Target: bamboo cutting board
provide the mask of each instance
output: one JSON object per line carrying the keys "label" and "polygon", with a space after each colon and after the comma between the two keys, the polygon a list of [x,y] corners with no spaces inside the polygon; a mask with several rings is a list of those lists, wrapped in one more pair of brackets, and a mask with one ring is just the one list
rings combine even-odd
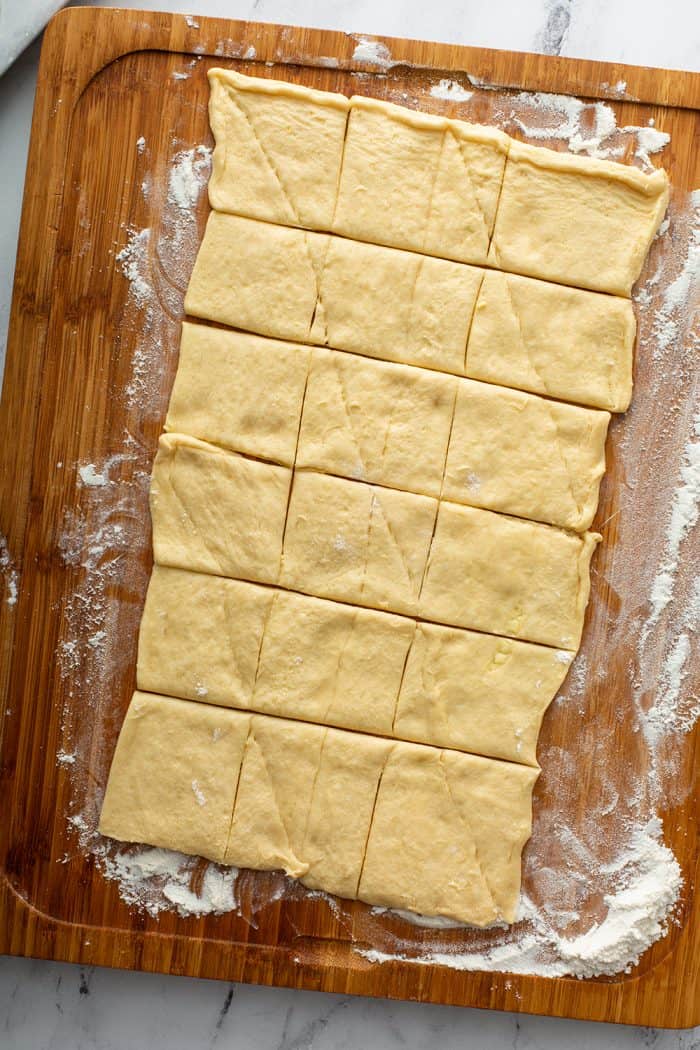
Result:
{"label": "bamboo cutting board", "polygon": [[[422,945],[439,941],[447,953],[458,949],[462,932],[415,929],[397,917],[375,916],[359,902],[336,906],[296,888],[280,890],[280,876],[246,873],[239,889],[239,912],[186,918],[171,910],[154,917],[127,904],[89,851],[76,844],[81,821],[97,812],[116,736],[135,680],[136,635],[150,567],[147,481],[175,370],[182,297],[206,215],[206,194],[195,195],[196,219],[185,209],[191,185],[171,183],[173,155],[209,143],[206,70],[216,64],[332,90],[368,94],[461,116],[454,102],[429,93],[441,79],[454,79],[473,92],[468,119],[488,123],[520,90],[556,92],[609,100],[621,125],[646,125],[651,117],[673,137],[662,157],[678,196],[700,184],[697,144],[700,75],[389,39],[358,48],[358,38],[332,32],[151,13],[82,8],[64,11],[49,25],[42,52],[27,176],[0,424],[2,560],[9,594],[0,611],[0,723],[3,818],[0,827],[0,950],[13,954],[262,983],[678,1028],[700,1022],[700,897],[698,886],[696,766],[697,728],[680,739],[674,769],[679,789],[663,808],[665,838],[681,864],[685,883],[673,925],[631,972],[611,978],[583,980],[460,970],[421,962]],[[597,787],[599,756],[586,742],[606,738],[619,768],[637,768],[643,759],[624,712],[630,705],[630,640],[616,634],[620,610],[634,602],[634,594],[615,591],[613,559],[626,543],[617,495],[626,485],[623,447],[625,419],[613,424],[598,522],[605,541],[598,557],[584,648],[592,667],[605,665],[605,674],[586,680],[579,708],[555,703],[544,724],[541,754],[575,748],[573,822]],[[671,439],[655,422],[649,384],[666,381],[677,396],[679,376],[654,374],[654,362],[638,352],[636,397],[649,414],[631,423],[661,456]],[[534,814],[546,813],[557,793],[556,777],[544,759]],[[409,949],[381,965],[361,951],[384,948],[398,940]],[[145,301],[139,251],[146,256],[156,293]],[[641,496],[634,528],[657,527]]]}

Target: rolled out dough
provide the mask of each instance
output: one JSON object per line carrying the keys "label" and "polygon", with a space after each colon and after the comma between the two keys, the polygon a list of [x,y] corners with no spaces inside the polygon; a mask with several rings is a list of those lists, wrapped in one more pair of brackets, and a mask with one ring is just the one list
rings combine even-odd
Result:
{"label": "rolled out dough", "polygon": [[629,296],[668,201],[667,176],[515,143],[502,133],[374,102],[211,69],[211,122],[216,141],[209,193],[213,207],[185,299],[187,313],[240,331],[184,324],[179,369],[153,472],[151,499],[155,563],[141,628],[135,692],[114,755],[99,829],[105,834],[194,853],[228,865],[283,869],[312,888],[484,926],[516,918],[522,848],[530,832],[537,738],[544,710],[566,674],[580,641],[596,534],[587,531],[595,514],[609,412],[625,410],[630,400],[635,323]]}
{"label": "rolled out dough", "polygon": [[137,679],[142,690],[442,746],[535,765],[537,737],[543,713],[566,676],[573,653],[455,628],[440,627],[406,618],[248,583],[155,566],[149,587],[140,631]]}
{"label": "rolled out dough", "polygon": [[210,216],[185,300],[188,314],[284,340],[325,345],[363,355],[488,381],[615,411],[626,409],[630,396],[635,323],[632,308],[628,300],[382,247],[213,212]]}
{"label": "rolled out dough", "polygon": [[494,267],[583,288],[629,296],[669,202],[669,181],[662,168],[648,175],[628,165],[558,152],[511,140],[489,256]]}
{"label": "rolled out dough", "polygon": [[305,723],[213,707],[159,695],[136,692],[128,710],[110,772],[100,824],[101,834],[169,846],[237,866],[281,869],[315,888],[376,904],[388,903],[484,926],[500,919],[512,920],[517,905],[520,874],[520,850],[530,831],[531,793],[538,771],[529,767]]}

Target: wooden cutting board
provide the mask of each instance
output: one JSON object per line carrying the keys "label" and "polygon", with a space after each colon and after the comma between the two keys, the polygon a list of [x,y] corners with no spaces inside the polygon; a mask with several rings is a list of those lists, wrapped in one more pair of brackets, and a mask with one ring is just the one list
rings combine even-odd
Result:
{"label": "wooden cutting board", "polygon": [[[696,765],[697,730],[681,738],[676,759],[677,793],[663,811],[665,838],[681,863],[685,884],[677,919],[632,972],[609,979],[581,980],[460,970],[421,962],[422,944],[439,940],[447,952],[459,949],[461,931],[425,931],[356,903],[335,905],[289,886],[280,892],[280,875],[247,874],[241,879],[239,913],[184,918],[171,910],[154,917],[126,903],[89,850],[77,845],[97,811],[118,729],[135,681],[136,634],[150,566],[147,479],[176,364],[182,295],[206,215],[206,193],[195,193],[187,179],[173,182],[173,156],[211,141],[207,119],[207,69],[216,64],[332,90],[369,94],[448,113],[459,113],[458,103],[430,94],[430,87],[450,78],[472,92],[468,119],[488,123],[519,90],[557,92],[610,101],[621,125],[655,123],[672,134],[672,146],[661,155],[678,195],[700,184],[698,140],[699,75],[391,39],[357,47],[360,39],[333,32],[141,12],[83,8],[64,11],[51,22],[43,46],[34,113],[0,421],[0,529],[8,544],[0,553],[8,590],[0,611],[0,723],[3,818],[0,824],[0,952],[225,979],[650,1025],[685,1026],[700,1022],[700,896],[698,886]],[[621,714],[630,703],[629,652],[614,634],[615,618],[632,598],[613,589],[607,569],[622,538],[615,494],[625,485],[620,447],[626,421],[617,419],[612,429],[598,525],[604,532],[586,631],[585,653],[608,673],[586,681],[579,708],[554,704],[543,726],[542,755],[573,750],[578,812],[585,810],[600,759],[586,744],[593,711],[618,761],[640,762],[638,743]],[[534,813],[544,812],[558,790],[545,760]],[[362,949],[385,949],[398,938],[411,949],[384,965],[371,961]],[[641,404],[655,364],[639,354],[636,391]],[[146,303],[140,283],[144,256],[156,291]],[[660,448],[666,440],[651,416],[645,426]],[[188,194],[196,204],[196,222],[188,220]]]}

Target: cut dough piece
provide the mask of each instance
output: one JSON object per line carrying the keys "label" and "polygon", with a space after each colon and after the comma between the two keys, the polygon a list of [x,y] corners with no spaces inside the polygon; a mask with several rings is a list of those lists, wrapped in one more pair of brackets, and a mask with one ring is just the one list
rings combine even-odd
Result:
{"label": "cut dough piece", "polygon": [[249,459],[183,435],[170,434],[161,436],[153,470],[150,497],[155,563],[228,576],[275,582],[278,574],[291,477],[290,469]]}
{"label": "cut dough piece", "polygon": [[414,111],[378,100],[356,96],[352,97],[333,230],[346,236],[468,262],[486,262],[509,139],[503,132]]}
{"label": "cut dough piece", "polygon": [[122,840],[134,841],[202,856],[217,862],[224,862],[236,786],[235,771],[239,768],[249,728],[249,715],[163,696],[135,691],[122,727],[112,763],[99,825],[99,833]]}
{"label": "cut dough piece", "polygon": [[238,787],[226,854],[226,863],[254,869],[281,869],[295,877],[304,876],[310,867],[303,858],[303,841],[315,778],[326,728],[252,715],[251,726],[239,774]]}
{"label": "cut dough piece", "polygon": [[414,621],[401,617],[279,590],[275,595],[259,657],[259,669],[252,705],[257,711],[392,736],[392,722],[405,662],[415,631]]}
{"label": "cut dough piece", "polygon": [[589,592],[589,565],[591,556],[600,537],[592,532],[578,536],[550,526],[509,517],[483,510],[441,502],[418,613],[422,618],[573,650],[578,649]]}
{"label": "cut dough piece", "polygon": [[495,267],[565,284],[627,296],[638,278],[652,240],[664,216],[669,197],[668,177],[661,168],[648,175],[633,167],[612,162],[572,155],[511,141],[489,256]]}
{"label": "cut dough piece", "polygon": [[319,303],[320,280],[330,237],[212,211],[210,215],[185,297],[185,309],[188,314],[264,335],[301,342],[324,342],[315,335],[322,330],[322,310]]}
{"label": "cut dough piece", "polygon": [[216,144],[208,193],[212,208],[279,223],[325,230],[330,228],[335,203],[349,103],[345,96],[284,82],[245,76],[229,70],[214,68],[208,72],[210,87],[209,117]]}
{"label": "cut dough piece", "polygon": [[437,510],[437,501],[430,498],[308,472],[297,472],[292,486],[280,581],[283,586],[328,598],[409,614],[416,612]]}
{"label": "cut dough piece", "polygon": [[356,898],[371,821],[380,780],[391,746],[390,740],[329,729],[326,733],[320,764],[315,781],[304,842],[304,856],[310,867],[303,880],[307,886],[350,898]]}
{"label": "cut dough piece", "polygon": [[429,915],[442,915],[483,927],[501,919],[514,920],[519,895],[521,851],[531,831],[531,792],[539,771],[527,767],[399,742],[393,746],[380,783],[358,894],[361,900],[394,908],[398,907]]}
{"label": "cut dough piece", "polygon": [[483,272],[477,268],[413,253],[331,237],[321,287],[327,337],[321,341],[331,346],[366,355],[458,374],[464,374],[467,338]]}
{"label": "cut dough piece", "polygon": [[183,326],[178,366],[165,425],[165,431],[185,433],[236,451],[293,466],[310,352],[295,345],[270,340],[240,332],[228,332],[205,325],[195,325],[185,322]]}
{"label": "cut dough piece", "polygon": [[489,384],[460,380],[443,485],[443,497],[449,500],[542,521],[580,531],[590,527],[597,507],[599,484],[605,469],[605,440],[610,417],[608,413],[564,404]]}
{"label": "cut dough piece", "polygon": [[536,766],[537,740],[544,712],[562,683],[573,658],[573,653],[510,639],[418,622],[402,682],[393,730],[396,737],[463,750]]}
{"label": "cut dough piece", "polygon": [[458,380],[421,369],[369,360],[334,351],[315,350],[313,354],[299,438],[297,465],[347,477],[435,496],[440,492]]}
{"label": "cut dough piece", "polygon": [[480,290],[469,338],[466,372],[467,376],[618,412],[627,409],[631,398],[633,354],[636,326],[631,301],[617,297],[571,288],[498,271],[486,271]]}
{"label": "cut dough piece", "polygon": [[385,613],[224,578],[155,566],[147,596],[139,639],[138,687],[156,692],[270,714],[474,752],[535,765],[537,732],[543,713],[562,682],[573,657],[570,652],[459,629],[440,627]]}
{"label": "cut dough piece", "polygon": [[349,734],[325,727],[254,715],[243,761],[226,856],[227,863],[260,869],[280,868],[315,888],[355,898],[379,780],[391,743],[380,738]]}
{"label": "cut dough piece", "polygon": [[483,272],[476,268],[412,253],[213,212],[211,213],[185,298],[186,313],[279,339],[327,345],[365,355],[462,374],[464,370],[467,336]]}
{"label": "cut dough piece", "polygon": [[245,709],[252,706],[260,646],[276,592],[271,588],[240,581],[154,565],[146,599],[139,635],[137,679],[139,689]]}

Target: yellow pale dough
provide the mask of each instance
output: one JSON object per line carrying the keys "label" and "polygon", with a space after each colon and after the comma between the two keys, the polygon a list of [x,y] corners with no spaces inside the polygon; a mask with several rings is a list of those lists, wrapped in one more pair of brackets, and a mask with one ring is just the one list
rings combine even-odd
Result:
{"label": "yellow pale dough", "polygon": [[669,197],[668,177],[661,168],[647,175],[627,165],[561,153],[511,140],[488,260],[496,267],[566,284],[625,296],[629,296],[666,209]]}
{"label": "yellow pale dough", "polygon": [[161,437],[153,470],[150,499],[153,534],[154,560],[160,564],[229,576],[272,582],[277,579],[291,477],[289,469],[237,455],[184,435],[169,434]]}
{"label": "yellow pale dough", "polygon": [[483,272],[473,267],[393,249],[211,212],[184,302],[188,314],[272,337],[335,347],[370,356],[463,374],[468,332]]}
{"label": "yellow pale dough", "polygon": [[314,887],[374,904],[411,908],[424,914],[443,915],[480,926],[514,916],[520,879],[520,851],[530,832],[530,800],[537,769],[315,725],[219,708],[139,691],[133,696],[119,739],[105,795],[100,824],[103,835],[176,849],[240,867],[278,868]]}
{"label": "yellow pale dough", "polygon": [[131,700],[113,758],[99,824],[101,834],[123,840],[134,841],[200,855],[218,862],[224,862],[235,795],[236,779],[233,773],[239,768],[249,728],[250,716],[210,706],[136,691]]}
{"label": "yellow pale dough", "polygon": [[497,130],[478,127],[363,97],[352,97],[333,230],[346,236],[468,262],[486,262],[508,144],[508,137]]}
{"label": "yellow pale dough", "polygon": [[208,196],[213,208],[274,222],[319,229],[329,229],[333,215],[349,104],[344,95],[318,91],[294,84],[245,76],[229,70],[214,68],[208,72],[210,88],[209,117],[216,143]]}
{"label": "yellow pale dough", "polygon": [[480,927],[500,920],[513,921],[517,907],[520,882],[520,853],[531,832],[531,794],[538,771],[523,766],[399,742],[392,747],[380,784],[358,891],[359,899],[392,907],[399,907],[427,914],[460,918]]}
{"label": "yellow pale dough", "polygon": [[330,351],[314,350],[312,357],[298,446],[297,465],[401,489],[439,496],[458,382],[451,377],[400,365],[364,360],[357,356]]}
{"label": "yellow pale dough", "polygon": [[295,345],[269,340],[242,332],[229,332],[209,326],[183,323],[177,372],[165,424],[166,431],[184,433],[240,452],[292,466],[294,460],[303,398],[309,364],[309,352]]}
{"label": "yellow pale dough", "polygon": [[631,398],[633,355],[636,325],[631,303],[619,297],[576,289],[493,270],[485,273],[474,313],[466,359],[466,374],[471,377],[614,411],[625,411]]}
{"label": "yellow pale dough", "polygon": [[154,692],[470,751],[535,765],[537,733],[544,711],[568,672],[572,653],[470,631],[415,622],[411,619],[244,582],[155,566],[149,587],[139,636],[138,687]]}
{"label": "yellow pale dough", "polygon": [[397,737],[524,763],[536,766],[537,740],[544,712],[566,676],[574,653],[506,638],[418,622],[406,664],[393,725],[393,734]]}
{"label": "yellow pale dough", "polygon": [[431,498],[309,472],[296,472],[292,488],[280,578],[282,586],[342,601],[408,614],[416,612],[437,510],[437,501]]}
{"label": "yellow pale dough", "polygon": [[445,499],[538,520],[580,531],[590,526],[597,507],[599,484],[605,469],[605,441],[609,419],[608,413],[569,405],[487,384],[460,379],[442,493]]}
{"label": "yellow pale dough", "polygon": [[440,506],[419,608],[422,618],[573,650],[578,649],[589,592],[589,565],[591,556],[600,537],[593,532],[579,536],[551,526],[509,517],[484,510],[443,502]]}

